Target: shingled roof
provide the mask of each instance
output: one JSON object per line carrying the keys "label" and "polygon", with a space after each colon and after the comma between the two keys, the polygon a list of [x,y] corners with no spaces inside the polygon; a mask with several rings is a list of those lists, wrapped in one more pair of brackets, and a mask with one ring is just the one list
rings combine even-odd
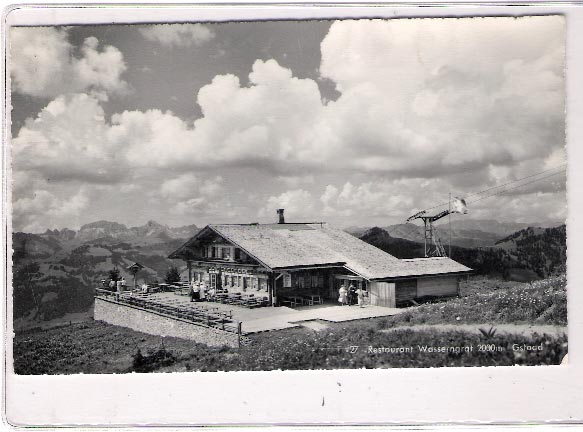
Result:
{"label": "shingled roof", "polygon": [[342,266],[369,280],[402,277],[467,272],[472,270],[448,258],[439,258],[399,259],[341,230],[333,228],[324,223],[287,224],[213,225],[207,227],[240,248],[263,264],[274,270],[303,267],[326,266]]}

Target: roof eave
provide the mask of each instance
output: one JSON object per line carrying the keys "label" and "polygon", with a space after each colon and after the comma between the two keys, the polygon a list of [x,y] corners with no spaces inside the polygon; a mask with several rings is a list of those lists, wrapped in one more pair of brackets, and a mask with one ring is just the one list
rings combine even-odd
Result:
{"label": "roof eave", "polygon": [[466,270],[450,272],[432,273],[417,274],[401,275],[396,275],[371,278],[370,281],[380,281],[390,279],[416,278],[425,277],[441,276],[450,275],[460,275],[470,273],[474,270],[471,269],[470,270]]}
{"label": "roof eave", "polygon": [[208,225],[202,229],[183,244],[177,249],[173,252],[168,255],[169,260],[170,259],[183,259],[178,254],[189,245],[189,244],[210,229]]}
{"label": "roof eave", "polygon": [[353,269],[346,265],[344,265],[344,267],[345,269],[350,271],[368,281],[372,281],[373,279]]}
{"label": "roof eave", "polygon": [[319,268],[328,268],[345,267],[345,262],[335,262],[331,263],[311,264],[306,265],[286,266],[277,267],[273,267],[273,270],[279,271],[292,270],[310,269]]}

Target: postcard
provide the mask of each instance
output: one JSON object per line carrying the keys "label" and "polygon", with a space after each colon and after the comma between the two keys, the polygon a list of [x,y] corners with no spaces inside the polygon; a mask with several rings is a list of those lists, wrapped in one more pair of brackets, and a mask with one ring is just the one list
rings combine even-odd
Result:
{"label": "postcard", "polygon": [[108,379],[127,374],[216,377],[237,372],[358,371],[534,366],[568,368],[567,267],[573,265],[567,249],[566,21],[563,14],[500,16],[246,20],[95,24],[13,25],[6,30],[10,101],[9,115],[7,220],[10,239],[8,304],[10,372],[23,378],[101,375]]}

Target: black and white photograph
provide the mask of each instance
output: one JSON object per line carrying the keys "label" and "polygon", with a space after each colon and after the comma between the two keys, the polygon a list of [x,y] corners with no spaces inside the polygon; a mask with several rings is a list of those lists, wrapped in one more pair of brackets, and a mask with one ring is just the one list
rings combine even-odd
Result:
{"label": "black and white photograph", "polygon": [[12,285],[8,292],[11,315],[13,372],[18,375],[46,375],[315,370],[567,365],[567,182],[565,52],[566,17],[552,14],[543,16],[438,18],[283,20],[92,25],[12,26],[7,31],[10,104],[9,183]]}

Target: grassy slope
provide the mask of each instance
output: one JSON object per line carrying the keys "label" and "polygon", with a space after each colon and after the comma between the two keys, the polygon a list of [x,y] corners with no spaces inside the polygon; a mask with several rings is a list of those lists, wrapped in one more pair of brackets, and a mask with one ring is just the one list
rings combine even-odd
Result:
{"label": "grassy slope", "polygon": [[[557,338],[543,335],[509,337],[498,335],[489,338],[477,332],[450,331],[446,332],[399,330],[390,333],[379,331],[378,319],[366,322],[334,324],[326,330],[319,332],[300,328],[260,334],[251,345],[240,349],[214,348],[175,338],[161,338],[98,322],[72,325],[64,328],[18,335],[14,346],[15,372],[21,374],[121,373],[141,370],[132,361],[138,350],[146,356],[153,353],[169,361],[154,363],[150,369],[163,372],[200,370],[205,371],[315,369],[465,366],[558,364],[568,349],[565,336]],[[466,347],[473,346],[471,353],[423,353],[418,351],[418,345]],[[412,353],[376,354],[368,352],[368,347],[413,347]],[[523,353],[512,351],[512,343],[535,345],[543,344],[543,350]],[[502,352],[478,352],[478,344],[493,344]],[[347,352],[350,346],[359,346],[357,353]]]}
{"label": "grassy slope", "polygon": [[533,323],[563,325],[567,325],[567,310],[566,277],[562,274],[545,279],[529,283],[508,282],[491,280],[484,278],[474,278],[465,283],[462,288],[461,297],[442,302],[426,304],[405,312],[386,321],[388,326],[398,324],[484,323]]}

